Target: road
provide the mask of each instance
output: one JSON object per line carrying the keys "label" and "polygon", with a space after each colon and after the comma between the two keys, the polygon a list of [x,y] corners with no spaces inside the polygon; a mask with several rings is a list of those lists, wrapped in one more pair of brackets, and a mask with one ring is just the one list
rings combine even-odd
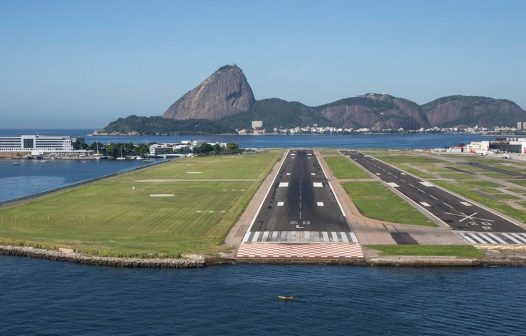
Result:
{"label": "road", "polygon": [[357,242],[356,237],[351,231],[345,217],[314,152],[310,150],[290,150],[279,171],[249,231],[245,236],[244,241],[257,242],[335,242],[348,243]]}
{"label": "road", "polygon": [[417,178],[372,157],[366,156],[356,151],[342,151],[342,153],[412,200],[421,207],[442,221],[454,230],[470,232],[486,232],[487,236],[475,234],[474,237],[489,237],[489,242],[501,240],[505,243],[516,243],[505,234],[501,235],[491,234],[496,232],[519,233],[519,236],[510,237],[521,237],[525,230],[512,222],[490,211],[471,203],[467,200],[458,197],[421,179]]}

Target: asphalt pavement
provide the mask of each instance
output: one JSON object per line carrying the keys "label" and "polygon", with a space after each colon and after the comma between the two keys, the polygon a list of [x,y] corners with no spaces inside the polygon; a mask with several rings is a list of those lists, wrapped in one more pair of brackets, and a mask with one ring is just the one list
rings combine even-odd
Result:
{"label": "asphalt pavement", "polygon": [[245,240],[251,240],[256,241],[255,232],[267,232],[266,242],[274,233],[278,242],[280,237],[287,241],[346,242],[352,242],[356,239],[350,229],[342,210],[322,169],[315,154],[312,150],[297,150],[289,151],[255,219]]}
{"label": "asphalt pavement", "polygon": [[[406,196],[454,230],[470,232],[486,232],[490,233],[495,232],[524,233],[526,230],[510,221],[467,200],[452,194],[436,186],[431,183],[415,177],[376,159],[356,151],[342,151],[342,153],[369,171],[390,186],[394,188]],[[505,237],[505,241],[509,240]]]}

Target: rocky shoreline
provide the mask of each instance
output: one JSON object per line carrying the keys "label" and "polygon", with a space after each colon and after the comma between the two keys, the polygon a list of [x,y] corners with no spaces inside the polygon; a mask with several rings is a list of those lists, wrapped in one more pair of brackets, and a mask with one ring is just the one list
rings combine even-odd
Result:
{"label": "rocky shoreline", "polygon": [[81,254],[69,249],[51,250],[22,246],[0,245],[0,255],[25,257],[100,266],[135,268],[196,268],[214,265],[233,264],[239,263],[248,264],[282,264],[339,265],[381,267],[522,267],[526,266],[526,254],[510,254],[488,255],[480,259],[475,259],[451,257],[445,257],[397,256],[376,257],[363,259],[359,258],[343,259],[296,259],[292,258],[274,259],[260,258],[256,259],[224,257],[208,257],[200,255],[185,255],[181,258],[142,258],[108,257],[93,256]]}
{"label": "rocky shoreline", "polygon": [[204,256],[194,255],[185,256],[182,258],[132,258],[110,257],[91,256],[82,254],[67,250],[54,251],[30,247],[25,247],[5,245],[0,245],[0,255],[30,257],[40,259],[45,259],[55,261],[64,261],[101,266],[123,267],[136,268],[192,268],[203,267],[207,264]]}

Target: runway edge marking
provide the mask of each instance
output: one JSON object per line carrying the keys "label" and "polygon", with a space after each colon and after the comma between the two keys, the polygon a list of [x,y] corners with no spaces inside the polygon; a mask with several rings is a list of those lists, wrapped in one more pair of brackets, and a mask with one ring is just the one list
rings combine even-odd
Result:
{"label": "runway edge marking", "polygon": [[285,161],[290,153],[290,148],[285,155],[284,155],[272,182],[269,186],[269,187],[255,214],[249,227],[248,228],[246,233],[242,241],[242,243],[246,241],[247,241],[248,237],[257,217],[259,214],[268,195],[270,191],[274,185],[281,170]]}

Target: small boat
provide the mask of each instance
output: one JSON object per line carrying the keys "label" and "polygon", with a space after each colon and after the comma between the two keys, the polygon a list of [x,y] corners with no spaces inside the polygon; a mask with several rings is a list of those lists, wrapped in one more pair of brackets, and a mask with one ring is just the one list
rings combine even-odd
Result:
{"label": "small boat", "polygon": [[20,163],[13,163],[13,165],[20,165]]}
{"label": "small boat", "polygon": [[122,148],[121,146],[120,151],[120,157],[117,157],[116,160],[124,160],[127,158],[123,157]]}
{"label": "small boat", "polygon": [[140,156],[138,156],[134,159],[137,160],[142,160],[144,159]]}
{"label": "small boat", "polygon": [[294,296],[285,296],[282,295],[278,296],[278,299],[282,301],[293,301],[295,300]]}

